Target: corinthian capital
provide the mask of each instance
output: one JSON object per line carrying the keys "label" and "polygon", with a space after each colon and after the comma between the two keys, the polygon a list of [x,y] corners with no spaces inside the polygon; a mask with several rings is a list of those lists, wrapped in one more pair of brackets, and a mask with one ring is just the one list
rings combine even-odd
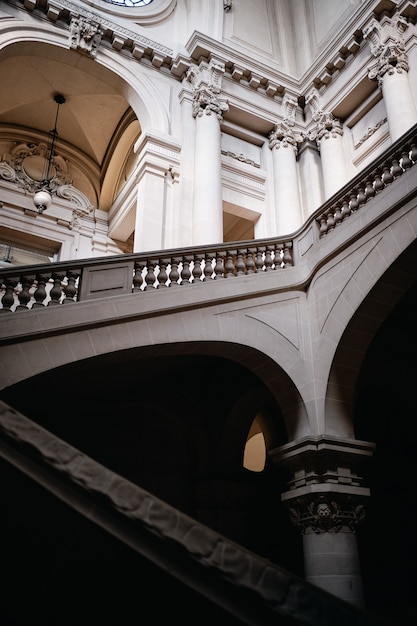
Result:
{"label": "corinthian capital", "polygon": [[403,16],[397,15],[391,19],[386,17],[379,23],[374,17],[363,30],[363,36],[369,42],[372,54],[376,61],[373,65],[368,68],[368,75],[371,80],[376,80],[382,85],[385,74],[391,75],[395,73],[408,72],[409,67],[407,55],[405,51],[404,39],[403,35],[408,26],[407,20]]}
{"label": "corinthian capital", "polygon": [[298,148],[298,143],[301,143],[302,139],[301,135],[295,133],[293,129],[291,124],[285,119],[284,121],[276,125],[273,131],[270,132],[269,137],[269,145],[270,149],[275,149],[292,147],[296,153]]}
{"label": "corinthian capital", "polygon": [[321,140],[332,138],[343,135],[343,128],[340,120],[334,117],[332,113],[323,111],[320,105],[318,92],[314,88],[306,97],[306,104],[310,107],[312,114],[312,118],[315,123],[305,135],[305,138],[311,141],[315,141],[320,149]]}
{"label": "corinthian capital", "polygon": [[196,117],[204,114],[211,115],[213,112],[221,122],[224,113],[229,109],[228,104],[226,99],[220,96],[222,79],[225,69],[224,64],[215,60],[211,60],[209,64],[202,63],[198,66],[194,64],[190,66],[186,78],[189,83],[193,86],[193,116]]}

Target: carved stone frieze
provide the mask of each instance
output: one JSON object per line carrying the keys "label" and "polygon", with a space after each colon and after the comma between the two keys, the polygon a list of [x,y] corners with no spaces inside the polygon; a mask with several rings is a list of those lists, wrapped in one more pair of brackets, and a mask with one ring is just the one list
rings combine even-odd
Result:
{"label": "carved stone frieze", "polygon": [[215,114],[220,122],[223,118],[223,113],[227,112],[229,107],[226,99],[220,96],[222,78],[225,71],[225,67],[223,63],[212,59],[209,64],[202,63],[198,66],[194,64],[189,68],[186,77],[187,81],[193,86],[193,117],[200,117],[203,115],[208,115]]}
{"label": "carved stone frieze", "polygon": [[288,509],[291,521],[295,525],[299,528],[302,534],[309,532],[313,532],[317,534],[325,532],[332,532],[337,533],[344,529],[355,533],[358,525],[365,517],[365,507],[362,501],[346,496],[342,496],[338,494],[321,495],[319,496],[307,496],[292,502]]}
{"label": "carved stone frieze", "polygon": [[374,17],[363,30],[363,35],[370,45],[372,54],[377,61],[368,70],[368,75],[371,80],[377,80],[380,87],[383,83],[384,77],[396,73],[408,72],[409,67],[407,55],[405,51],[404,37],[404,33],[408,26],[407,19],[400,15],[397,15],[390,19],[386,17],[379,23]]}

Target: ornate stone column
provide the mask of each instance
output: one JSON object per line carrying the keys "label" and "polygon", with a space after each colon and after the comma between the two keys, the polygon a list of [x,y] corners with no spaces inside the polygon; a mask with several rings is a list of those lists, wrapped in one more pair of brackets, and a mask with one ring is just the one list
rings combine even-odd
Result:
{"label": "ornate stone column", "polygon": [[300,227],[303,221],[301,207],[297,163],[298,144],[303,138],[294,131],[294,123],[295,110],[298,104],[296,99],[286,95],[284,99],[285,115],[283,121],[275,126],[274,130],[269,135],[269,146],[272,151],[273,159],[276,217],[276,235],[285,235],[291,233]]}
{"label": "ornate stone column", "polygon": [[363,31],[364,38],[368,40],[374,57],[377,61],[369,69],[368,75],[371,80],[377,80],[382,91],[392,142],[397,139],[412,126],[417,122],[417,110],[411,90],[408,74],[409,65],[404,43],[404,33],[408,26],[406,18],[396,14],[392,19],[386,16],[379,22],[373,17]]}
{"label": "ornate stone column", "polygon": [[274,462],[286,467],[290,475],[289,490],[282,494],[282,500],[288,509],[292,522],[298,526],[303,537],[305,576],[308,581],[349,602],[358,606],[363,606],[363,593],[357,543],[355,534],[357,525],[365,516],[365,503],[370,494],[369,489],[363,486],[363,479],[360,474],[362,464],[373,455],[373,444],[367,442],[352,440],[340,440],[330,437],[322,436],[289,443],[272,451],[271,456]]}
{"label": "ornate stone column", "polygon": [[317,90],[313,89],[306,98],[306,103],[312,108],[312,118],[315,123],[306,136],[307,140],[316,141],[321,157],[322,170],[325,200],[332,196],[335,193],[347,182],[348,176],[346,160],[342,137],[343,137],[343,130],[341,122],[330,113],[323,112],[319,105],[318,95]]}
{"label": "ornate stone column", "polygon": [[222,76],[224,72],[224,64],[212,59],[209,64],[203,62],[199,66],[193,65],[188,69],[187,80],[193,85],[193,116],[196,120],[195,133],[194,190],[193,229],[193,245],[216,243],[223,241],[223,220],[221,170],[221,138],[220,125],[224,112],[228,110],[228,105],[225,99],[220,96]]}

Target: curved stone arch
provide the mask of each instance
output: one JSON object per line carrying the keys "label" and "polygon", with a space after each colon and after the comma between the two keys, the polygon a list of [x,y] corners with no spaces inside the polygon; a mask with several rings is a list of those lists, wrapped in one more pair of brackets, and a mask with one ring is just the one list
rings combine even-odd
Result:
{"label": "curved stone arch", "polygon": [[356,385],[362,364],[368,348],[374,337],[386,318],[409,288],[417,281],[417,239],[395,259],[387,270],[381,275],[352,315],[339,341],[333,357],[329,373],[325,402],[326,433],[354,438],[354,408]]}
{"label": "curved stone arch", "polygon": [[127,64],[124,58],[113,51],[103,50],[94,59],[70,49],[68,45],[68,32],[52,28],[48,24],[21,22],[16,20],[6,34],[2,33],[2,42],[0,48],[0,55],[15,55],[16,45],[29,57],[32,53],[27,44],[52,46],[48,51],[48,58],[62,60],[64,56],[69,60],[70,56],[80,59],[78,63],[71,63],[81,68],[94,68],[94,73],[100,77],[107,72],[111,73],[114,84],[134,111],[141,124],[142,128],[147,130],[158,129],[159,133],[169,134],[169,116],[164,96],[159,91],[150,77],[140,70],[140,63]]}

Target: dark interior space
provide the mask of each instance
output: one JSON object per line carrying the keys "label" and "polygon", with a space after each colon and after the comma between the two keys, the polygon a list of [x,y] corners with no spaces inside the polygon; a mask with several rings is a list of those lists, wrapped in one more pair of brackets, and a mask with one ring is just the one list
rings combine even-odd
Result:
{"label": "dark interior space", "polygon": [[373,612],[390,618],[401,624],[415,623],[417,616],[417,599],[415,591],[417,587],[417,539],[415,531],[415,524],[417,517],[417,494],[415,483],[417,472],[417,460],[414,423],[416,418],[415,389],[417,371],[414,348],[417,344],[417,282],[402,299],[379,330],[368,351],[360,373],[355,416],[356,438],[376,442],[375,455],[369,466],[369,483],[371,490],[371,497],[367,505],[365,522],[357,529],[367,605]]}
{"label": "dark interior space", "polygon": [[[251,403],[233,427],[226,427],[228,417],[238,399],[254,390],[263,400],[257,408],[272,418],[274,446],[285,442],[285,431],[279,409],[271,394],[256,376],[240,365],[223,358],[200,356],[141,357],[139,353],[127,352],[72,364],[38,376],[2,391],[1,396],[6,402],[86,454],[194,518],[247,548],[298,575],[303,574],[301,537],[279,500],[285,486],[276,466],[267,464],[263,472],[251,472],[243,467],[243,447],[254,415]],[[6,528],[5,561],[11,572],[5,589],[33,596],[33,609],[38,616],[44,614],[40,597],[54,595],[57,606],[65,605],[71,597],[77,597],[61,625],[72,623],[70,616],[83,598],[92,616],[104,614],[104,607],[97,596],[103,597],[116,616],[121,604],[133,607],[143,597],[146,602],[159,604],[160,619],[169,619],[168,601],[159,601],[161,590],[180,604],[186,593],[171,576],[160,573],[126,547],[61,503],[16,470],[7,466],[2,469],[2,505]],[[217,618],[214,608],[198,612],[208,617]],[[236,450],[236,438],[242,441],[241,450]],[[49,606],[48,613],[52,623],[53,607]],[[94,591],[88,593],[94,580]]]}

